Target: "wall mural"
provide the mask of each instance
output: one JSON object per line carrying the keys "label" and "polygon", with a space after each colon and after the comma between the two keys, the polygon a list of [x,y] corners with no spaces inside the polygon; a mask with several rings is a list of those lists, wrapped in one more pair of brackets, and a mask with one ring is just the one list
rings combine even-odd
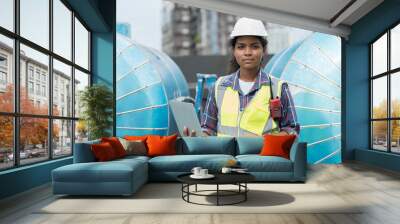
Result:
{"label": "wall mural", "polygon": [[[341,41],[339,37],[318,33],[314,34],[277,54],[267,63],[264,70],[274,78],[281,79],[288,83],[293,96],[299,122],[301,126],[300,140],[308,143],[308,162],[313,164],[322,163],[341,163]],[[153,134],[166,135],[176,131],[176,127],[168,107],[168,101],[181,96],[189,96],[188,85],[181,71],[175,63],[165,54],[141,45],[122,35],[117,34],[117,104],[116,108],[117,116],[117,136]]]}
{"label": "wall mural", "polygon": [[307,38],[286,49],[273,57],[265,66],[264,71],[274,77],[285,81],[289,84],[291,92],[293,96],[299,122],[301,126],[300,140],[308,143],[308,163],[341,163],[341,41],[339,37],[318,33],[314,33]]}
{"label": "wall mural", "polygon": [[168,56],[163,53],[147,47],[145,47],[122,35],[117,34],[117,45],[116,94],[116,125],[117,136],[154,134],[159,135],[166,135],[176,129],[175,124],[172,118],[169,110],[168,101],[175,98],[189,95],[188,85],[181,71],[178,67]]}

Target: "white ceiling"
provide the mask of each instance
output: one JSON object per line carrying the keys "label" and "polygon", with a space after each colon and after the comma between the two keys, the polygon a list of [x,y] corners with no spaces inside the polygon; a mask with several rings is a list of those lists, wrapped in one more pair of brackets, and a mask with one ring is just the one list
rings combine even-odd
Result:
{"label": "white ceiling", "polygon": [[[273,23],[289,26],[346,37],[351,33],[350,26],[378,5],[384,0],[246,0],[170,0],[170,1],[206,9],[242,16],[250,17]],[[347,9],[341,10],[347,7]]]}

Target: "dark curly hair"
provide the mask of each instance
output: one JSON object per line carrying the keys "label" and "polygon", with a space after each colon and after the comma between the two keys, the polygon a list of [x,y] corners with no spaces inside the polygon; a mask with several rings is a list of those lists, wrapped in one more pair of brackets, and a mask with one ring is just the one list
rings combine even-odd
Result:
{"label": "dark curly hair", "polygon": [[[236,38],[231,39],[229,43],[230,43],[230,45],[232,52],[231,58],[229,62],[228,74],[230,74],[237,71],[240,67],[240,66],[237,62],[233,54],[234,49],[237,41],[238,37],[234,37]],[[259,36],[255,36],[260,42],[262,46],[264,51],[265,51],[266,47],[268,43],[267,39]],[[264,61],[264,56],[263,59]]]}

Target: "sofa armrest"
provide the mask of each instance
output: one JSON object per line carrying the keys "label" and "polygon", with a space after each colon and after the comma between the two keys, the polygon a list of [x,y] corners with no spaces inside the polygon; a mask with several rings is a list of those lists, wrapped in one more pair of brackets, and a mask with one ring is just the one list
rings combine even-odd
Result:
{"label": "sofa armrest", "polygon": [[91,150],[91,145],[95,143],[93,142],[86,142],[82,143],[75,143],[74,148],[73,159],[73,163],[78,163],[95,162],[96,160]]}
{"label": "sofa armrest", "polygon": [[290,157],[290,158],[293,163],[294,168],[293,175],[295,181],[304,181],[306,180],[307,166],[307,143],[305,142],[295,142],[291,150]]}

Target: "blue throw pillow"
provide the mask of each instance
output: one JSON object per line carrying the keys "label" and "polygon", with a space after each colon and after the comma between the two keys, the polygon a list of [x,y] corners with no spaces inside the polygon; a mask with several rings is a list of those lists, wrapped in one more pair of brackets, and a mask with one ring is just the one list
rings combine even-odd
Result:
{"label": "blue throw pillow", "polygon": [[236,153],[237,155],[252,154],[259,154],[263,146],[263,138],[261,137],[238,137],[237,139],[236,137],[237,145]]}
{"label": "blue throw pillow", "polygon": [[235,151],[235,143],[233,137],[222,137],[211,136],[207,137],[183,137],[179,142],[178,150],[178,154],[187,154],[191,155],[200,154],[219,154],[234,155]]}
{"label": "blue throw pillow", "polygon": [[101,142],[100,140],[94,140],[92,141],[85,142],[79,143],[75,143],[74,151],[73,156],[73,162],[76,163],[95,162],[96,160],[92,151],[91,150],[91,145],[93,144],[97,144]]}

